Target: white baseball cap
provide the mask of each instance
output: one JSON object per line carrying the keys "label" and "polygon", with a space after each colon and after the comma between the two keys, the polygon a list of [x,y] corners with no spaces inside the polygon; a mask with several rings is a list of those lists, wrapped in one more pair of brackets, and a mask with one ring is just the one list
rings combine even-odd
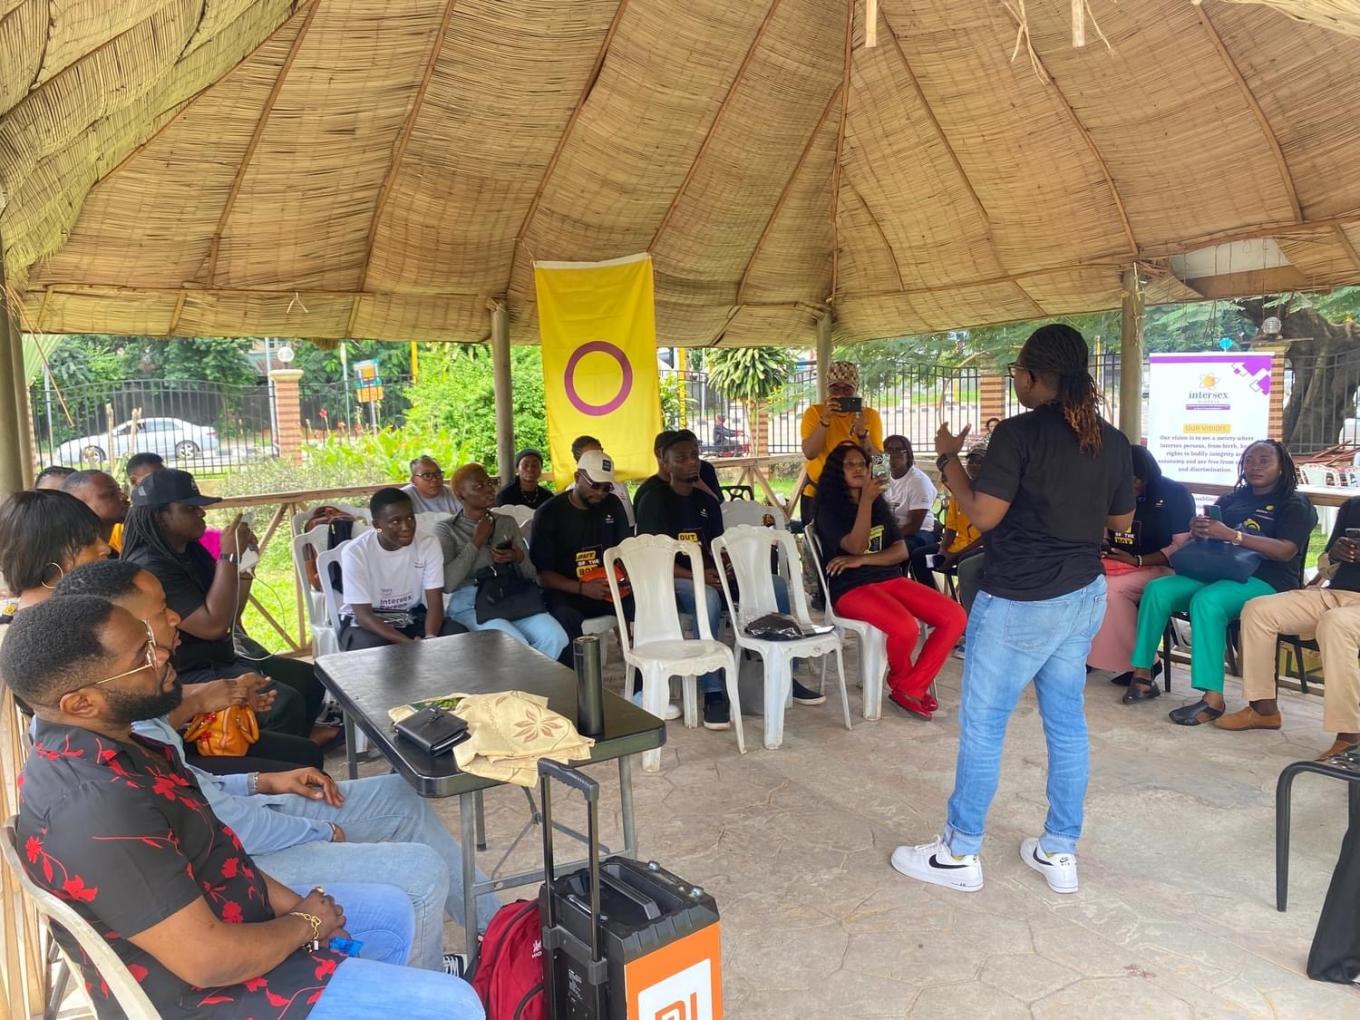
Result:
{"label": "white baseball cap", "polygon": [[588,478],[597,483],[611,483],[615,481],[613,470],[614,464],[611,458],[601,450],[588,450],[583,452],[577,463],[578,469],[585,472]]}

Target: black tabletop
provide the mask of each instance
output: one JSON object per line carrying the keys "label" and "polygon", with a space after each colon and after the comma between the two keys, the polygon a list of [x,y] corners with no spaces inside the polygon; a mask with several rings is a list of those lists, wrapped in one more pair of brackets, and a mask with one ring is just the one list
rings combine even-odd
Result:
{"label": "black tabletop", "polygon": [[[548,697],[549,707],[574,722],[577,718],[576,673],[523,644],[497,631],[483,631],[384,647],[329,654],[316,659],[321,681],[379,750],[423,797],[444,797],[495,786],[499,783],[460,772],[451,753],[433,759],[396,735],[388,712],[393,707],[455,692],[474,694],[519,690]],[[592,749],[591,761],[602,761],[657,748],[665,743],[665,723],[608,690],[604,692],[605,728]]]}

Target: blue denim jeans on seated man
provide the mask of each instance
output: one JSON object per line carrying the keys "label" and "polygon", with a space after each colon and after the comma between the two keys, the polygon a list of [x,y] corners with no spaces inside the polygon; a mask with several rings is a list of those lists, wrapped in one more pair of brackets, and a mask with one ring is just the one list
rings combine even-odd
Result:
{"label": "blue denim jeans on seated man", "polygon": [[[388,1020],[394,1015],[406,1020],[484,1020],[484,1009],[468,983],[444,973],[404,967],[411,948],[415,921],[409,898],[399,888],[378,884],[333,884],[325,887],[345,912],[346,928],[352,939],[363,943],[359,956],[342,961],[308,1015],[313,1020]],[[294,892],[305,897],[313,886],[294,886]]]}
{"label": "blue denim jeans on seated man", "polygon": [[546,611],[516,620],[494,619],[481,623],[477,622],[475,608],[476,584],[469,584],[457,589],[449,595],[445,614],[447,618],[466,627],[469,631],[498,630],[535,649],[550,659],[557,660],[569,642],[566,632],[553,616]]}
{"label": "blue denim jeans on seated man", "polygon": [[1007,600],[979,591],[969,618],[966,640],[955,789],[949,800],[945,842],[955,856],[980,852],[988,809],[996,792],[1006,728],[1020,694],[1033,678],[1048,751],[1047,793],[1049,808],[1040,845],[1047,854],[1073,853],[1081,832],[1089,769],[1089,742],[1084,711],[1085,666],[1093,638],[1103,621],[1106,604],[1106,583],[1103,575],[1080,590],[1058,598],[1031,602]]}
{"label": "blue denim jeans on seated man", "polygon": [[[287,797],[287,813],[336,823],[345,833],[346,843],[308,842],[274,852],[254,855],[261,870],[287,885],[316,880],[323,875],[328,888],[336,882],[362,882],[381,876],[402,889],[415,910],[415,933],[409,961],[412,967],[438,971],[442,965],[445,916],[467,927],[463,914],[462,848],[444,824],[399,774],[390,775],[337,784],[346,800],[340,808],[300,797]],[[487,893],[477,899],[477,930],[483,930],[501,904],[495,894]],[[478,881],[487,880],[479,869]],[[468,931],[469,943],[476,936]]]}

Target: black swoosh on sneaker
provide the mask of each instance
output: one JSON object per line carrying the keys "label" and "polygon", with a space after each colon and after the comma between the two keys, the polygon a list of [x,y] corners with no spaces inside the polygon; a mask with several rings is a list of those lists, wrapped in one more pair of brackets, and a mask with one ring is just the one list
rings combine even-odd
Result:
{"label": "black swoosh on sneaker", "polygon": [[1037,847],[1032,850],[1032,857],[1035,862],[1043,866],[1048,867],[1054,866],[1053,861],[1042,858],[1039,854]]}
{"label": "black swoosh on sneaker", "polygon": [[929,860],[929,864],[931,868],[945,870],[954,870],[967,868],[970,865],[964,864],[947,864],[939,862],[936,855],[932,854]]}

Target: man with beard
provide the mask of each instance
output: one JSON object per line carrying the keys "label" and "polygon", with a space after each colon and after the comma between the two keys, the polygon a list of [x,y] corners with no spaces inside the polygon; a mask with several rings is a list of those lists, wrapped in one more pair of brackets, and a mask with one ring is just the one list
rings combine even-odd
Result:
{"label": "man with beard", "polygon": [[[318,880],[327,885],[364,881],[366,876],[382,874],[409,896],[416,911],[415,935],[410,965],[460,974],[461,958],[442,954],[444,915],[463,923],[462,852],[460,845],[400,775],[393,774],[337,783],[316,767],[276,773],[251,773],[221,777],[188,767],[218,819],[230,826],[259,865],[286,885]],[[167,605],[164,592],[154,575],[131,564],[104,560],[73,571],[58,585],[53,598],[90,594],[110,600],[149,626],[158,646],[170,653],[178,641],[178,615]],[[173,748],[178,762],[184,764],[184,750],[173,713],[136,720],[134,732]],[[480,927],[484,927],[500,903],[491,894],[479,901]],[[216,704],[195,706],[200,711],[226,707]],[[193,687],[213,688],[213,683]]]}
{"label": "man with beard", "polygon": [[[176,707],[182,693],[168,655],[148,626],[107,600],[88,595],[51,599],[18,614],[0,651],[0,676],[36,713],[33,751],[21,777],[24,791],[16,826],[25,866],[34,882],[64,899],[103,937],[166,1020],[197,1018],[374,1018],[392,1016],[482,1018],[483,1010],[469,987],[449,975],[394,967],[409,956],[412,918],[409,900],[395,887],[372,884],[293,891],[261,870],[232,830],[217,818],[194,779],[169,747],[132,733],[133,722],[162,715]],[[120,1014],[93,964],[80,965],[101,1017]],[[362,958],[329,948],[333,937],[362,941]],[[56,936],[74,960],[88,959],[59,927]]]}

